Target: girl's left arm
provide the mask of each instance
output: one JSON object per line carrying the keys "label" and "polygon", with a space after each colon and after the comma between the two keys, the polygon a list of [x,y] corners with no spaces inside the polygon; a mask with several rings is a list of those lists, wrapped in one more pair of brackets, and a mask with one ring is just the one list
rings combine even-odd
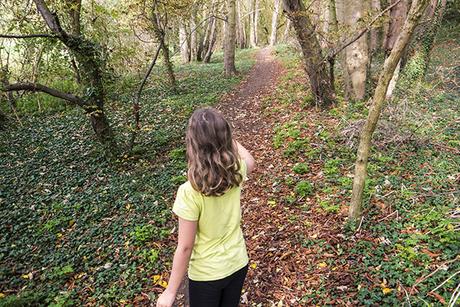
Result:
{"label": "girl's left arm", "polygon": [[172,270],[168,285],[165,291],[162,293],[157,302],[157,307],[170,307],[174,302],[178,289],[187,270],[191,254],[193,249],[197,227],[197,221],[189,221],[179,217],[178,244],[174,256]]}

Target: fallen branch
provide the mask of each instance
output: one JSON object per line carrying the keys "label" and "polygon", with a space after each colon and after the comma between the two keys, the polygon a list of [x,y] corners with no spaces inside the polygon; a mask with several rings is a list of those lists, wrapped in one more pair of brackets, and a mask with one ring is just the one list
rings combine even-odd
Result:
{"label": "fallen branch", "polygon": [[42,33],[38,34],[30,34],[26,35],[18,34],[0,34],[0,38],[22,39],[33,38],[57,38],[57,36],[52,34]]}
{"label": "fallen branch", "polygon": [[0,87],[0,90],[7,92],[12,91],[20,91],[39,92],[43,92],[55,97],[60,98],[78,106],[84,106],[85,103],[83,99],[79,97],[72,94],[62,92],[58,90],[36,83],[13,83],[15,84],[10,84]]}

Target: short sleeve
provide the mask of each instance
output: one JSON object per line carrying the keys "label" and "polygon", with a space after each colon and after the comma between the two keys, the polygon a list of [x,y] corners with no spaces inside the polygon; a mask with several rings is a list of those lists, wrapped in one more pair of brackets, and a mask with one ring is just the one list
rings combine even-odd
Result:
{"label": "short sleeve", "polygon": [[196,201],[193,196],[192,191],[188,190],[185,185],[181,185],[178,190],[172,211],[178,216],[186,220],[192,221],[196,221],[199,219],[200,211],[199,207]]}
{"label": "short sleeve", "polygon": [[247,176],[247,170],[246,161],[245,163],[244,159],[240,159],[240,174],[242,175],[243,179],[243,181],[246,180]]}

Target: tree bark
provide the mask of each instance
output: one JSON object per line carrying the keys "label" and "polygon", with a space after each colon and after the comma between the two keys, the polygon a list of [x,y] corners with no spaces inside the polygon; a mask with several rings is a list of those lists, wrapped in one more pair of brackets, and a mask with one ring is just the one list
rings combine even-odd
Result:
{"label": "tree bark", "polygon": [[259,9],[259,0],[249,0],[249,4],[250,13],[249,11],[250,22],[250,26],[249,24],[250,30],[250,44],[252,48],[253,48],[257,47],[258,41],[258,29]]}
{"label": "tree bark", "polygon": [[212,23],[211,30],[209,38],[209,44],[208,44],[206,52],[203,58],[203,62],[208,63],[210,62],[211,58],[214,48],[215,43],[217,39],[217,34],[216,36],[217,30],[217,20],[214,16],[212,19]]}
{"label": "tree bark", "polygon": [[236,0],[227,0],[227,24],[225,33],[224,52],[224,70],[225,76],[231,76],[237,73],[235,65],[235,47],[236,25]]}
{"label": "tree bark", "polygon": [[[378,26],[380,27],[373,27],[370,32],[370,37],[369,41],[370,47],[369,45],[370,53],[372,54],[376,52],[381,44],[379,44],[380,38],[381,38],[382,26]],[[372,12],[377,12],[381,11],[381,0],[371,0],[371,8]]]}
{"label": "tree bark", "polygon": [[314,26],[309,18],[302,0],[283,0],[283,6],[285,11],[292,23],[297,35],[298,40],[302,50],[306,72],[309,78],[311,90],[317,104],[321,106],[328,106],[335,102],[335,94],[328,75],[327,62],[323,61],[323,56],[318,39],[317,39]]}
{"label": "tree bark", "polygon": [[60,22],[56,14],[51,13],[43,0],[34,0],[34,1],[39,12],[45,21],[48,27],[56,36],[59,40],[71,50],[80,66],[82,75],[82,85],[86,88],[85,99],[85,104],[81,106],[89,115],[92,126],[97,138],[105,148],[110,155],[116,153],[118,149],[113,131],[110,126],[104,111],[104,106],[105,94],[103,85],[101,68],[103,65],[103,60],[100,55],[97,45],[81,36],[70,35],[62,29]]}
{"label": "tree bark", "polygon": [[278,19],[281,2],[281,0],[274,0],[274,9],[272,17],[271,31],[270,40],[270,46],[274,46],[276,44],[277,40]]}
{"label": "tree bark", "polygon": [[[352,98],[360,100],[364,98],[367,73],[367,66],[369,60],[367,38],[367,33],[361,37],[345,49],[347,68],[351,83],[352,91]],[[365,14],[366,9],[364,0],[353,0],[346,7],[346,22],[349,28],[355,29],[358,28],[358,22]]]}
{"label": "tree bark", "polygon": [[390,14],[389,23],[387,37],[385,43],[385,50],[387,54],[391,51],[400,32],[405,21],[407,15],[409,0],[390,0],[390,5],[396,3],[394,2],[400,1],[390,10]]}
{"label": "tree bark", "polygon": [[415,28],[429,0],[413,0],[408,16],[398,36],[388,57],[385,61],[383,69],[373,96],[367,119],[361,131],[356,160],[351,203],[349,211],[349,220],[356,221],[360,219],[362,215],[363,194],[367,172],[367,167],[372,137],[376,127],[385,99],[386,92],[394,71],[401,58],[403,52],[406,47]]}
{"label": "tree bark", "polygon": [[244,21],[242,17],[241,2],[241,0],[237,0],[236,2],[237,6],[237,23],[236,21],[237,27],[237,46],[241,49],[245,48],[246,46],[246,35],[244,27],[245,26]]}
{"label": "tree bark", "polygon": [[186,63],[190,62],[190,51],[188,43],[187,34],[185,25],[182,20],[179,23],[179,40],[181,59],[182,63]]}
{"label": "tree bark", "polygon": [[288,19],[286,23],[282,39],[283,42],[287,42],[287,41],[289,34],[291,26],[291,21]]}
{"label": "tree bark", "polygon": [[193,8],[193,10],[190,22],[190,27],[191,31],[190,36],[190,55],[191,61],[197,61],[198,59],[198,47],[197,28],[196,30],[197,25],[196,21],[197,17],[196,14],[197,16],[196,8]]}
{"label": "tree bark", "polygon": [[430,60],[430,56],[435,40],[436,35],[440,27],[446,7],[446,0],[433,0],[430,4],[426,12],[423,25],[419,27],[412,45],[408,53],[408,58],[402,74],[404,80],[403,84],[415,84],[423,80],[427,72]]}
{"label": "tree bark", "polygon": [[164,64],[166,68],[168,77],[169,85],[175,90],[177,85],[172,63],[170,59],[169,48],[165,40],[165,32],[164,27],[162,27],[156,4],[152,9],[152,13],[151,20],[153,28],[154,35],[160,45],[163,57]]}
{"label": "tree bark", "polygon": [[[346,50],[344,50],[339,53],[339,59],[342,75],[344,86],[344,97],[347,101],[351,98],[352,94],[352,88],[350,74],[349,76],[347,65]],[[338,23],[342,29],[346,27],[346,5],[345,0],[336,0],[336,12]]]}

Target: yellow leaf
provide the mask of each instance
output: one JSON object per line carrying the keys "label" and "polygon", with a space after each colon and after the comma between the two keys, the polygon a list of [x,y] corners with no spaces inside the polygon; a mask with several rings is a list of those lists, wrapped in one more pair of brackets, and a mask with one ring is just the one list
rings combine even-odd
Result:
{"label": "yellow leaf", "polygon": [[24,279],[32,279],[33,278],[33,274],[31,273],[27,273],[29,274],[23,274],[21,277]]}
{"label": "yellow leaf", "polygon": [[385,287],[381,289],[383,290],[381,291],[385,294],[388,294],[392,292],[393,290],[393,289]]}
{"label": "yellow leaf", "polygon": [[155,284],[161,279],[161,275],[155,275],[151,278],[153,279],[153,283]]}
{"label": "yellow leaf", "polygon": [[276,203],[276,201],[274,200],[270,200],[266,202],[270,205],[275,205]]}
{"label": "yellow leaf", "polygon": [[323,262],[319,263],[318,266],[319,268],[323,268],[327,267],[327,263]]}
{"label": "yellow leaf", "polygon": [[5,294],[0,292],[0,299],[4,298],[6,295]]}
{"label": "yellow leaf", "polygon": [[166,288],[167,288],[168,284],[166,281],[162,280],[161,279],[158,283],[161,287]]}
{"label": "yellow leaf", "polygon": [[62,233],[58,233],[57,236],[59,238],[60,238],[64,235]]}
{"label": "yellow leaf", "polygon": [[128,203],[126,206],[126,209],[129,210],[130,210],[131,206],[132,205]]}
{"label": "yellow leaf", "polygon": [[448,224],[447,228],[449,229],[447,230],[454,230],[454,226],[452,224]]}
{"label": "yellow leaf", "polygon": [[249,266],[253,269],[256,269],[257,268],[257,264],[255,263],[253,263]]}

